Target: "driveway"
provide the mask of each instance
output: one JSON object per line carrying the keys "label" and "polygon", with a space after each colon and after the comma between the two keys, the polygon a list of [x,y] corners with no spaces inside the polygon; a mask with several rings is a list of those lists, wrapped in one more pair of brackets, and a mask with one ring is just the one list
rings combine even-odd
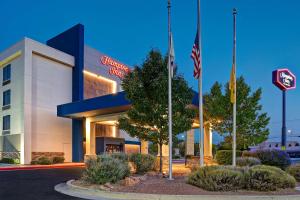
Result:
{"label": "driveway", "polygon": [[59,193],[53,190],[56,184],[80,177],[83,169],[79,167],[71,167],[73,168],[51,169],[28,170],[12,171],[0,171],[0,199],[7,200],[65,200],[63,199],[72,200],[78,200],[79,198],[70,197]]}

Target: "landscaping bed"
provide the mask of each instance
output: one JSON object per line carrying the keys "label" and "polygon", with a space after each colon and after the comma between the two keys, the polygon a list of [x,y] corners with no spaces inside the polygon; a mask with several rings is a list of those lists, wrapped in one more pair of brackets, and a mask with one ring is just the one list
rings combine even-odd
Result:
{"label": "landscaping bed", "polygon": [[[266,192],[250,191],[242,190],[227,192],[213,192],[207,191],[192,185],[186,183],[187,177],[185,176],[175,176],[175,180],[171,181],[166,178],[164,178],[160,175],[151,173],[143,176],[136,184],[130,185],[125,185],[121,182],[114,184],[103,185],[91,184],[85,182],[79,181],[75,181],[71,183],[74,185],[79,186],[84,188],[100,190],[104,190],[114,192],[136,193],[155,194],[180,195],[254,195],[252,196],[259,195],[300,195],[300,191],[293,189],[286,189],[275,191]],[[297,187],[300,187],[300,183],[298,183]]]}
{"label": "landscaping bed", "polygon": [[[128,155],[124,154],[104,154],[87,160],[86,164],[86,168],[80,180],[72,181],[72,185],[85,189],[90,189],[99,191],[154,194],[179,195],[296,195],[300,195],[300,191],[296,190],[295,187],[299,187],[300,166],[294,166],[280,165],[282,160],[275,161],[275,159],[268,161],[278,165],[282,168],[261,164],[261,160],[255,157],[242,157],[237,160],[238,167],[220,165],[216,166],[194,167],[190,170],[186,170],[183,164],[180,166],[173,165],[173,175],[176,179],[171,181],[166,178],[167,172],[163,175],[155,171],[155,158],[149,155],[145,155],[137,153]],[[273,156],[282,155],[272,152],[267,152],[265,158],[262,159],[263,163],[269,156],[269,154]]]}

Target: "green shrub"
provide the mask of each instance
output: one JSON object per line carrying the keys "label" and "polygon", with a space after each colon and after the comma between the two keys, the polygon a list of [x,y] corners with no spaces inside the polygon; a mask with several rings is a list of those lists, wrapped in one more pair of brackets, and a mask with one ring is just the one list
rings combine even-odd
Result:
{"label": "green shrub", "polygon": [[274,191],[279,189],[290,188],[294,188],[296,184],[296,182],[295,178],[288,174],[284,171],[276,167],[269,166],[263,165],[258,165],[250,168],[246,176],[247,188],[247,189],[261,191]]}
{"label": "green shrub", "polygon": [[295,164],[297,165],[292,165],[289,167],[288,167],[286,171],[291,175],[299,182],[300,182],[300,164]]}
{"label": "green shrub", "polygon": [[64,163],[65,159],[64,157],[60,156],[55,156],[54,158],[53,156],[52,162],[53,164]]}
{"label": "green shrub", "polygon": [[11,164],[15,164],[15,160],[13,158],[9,158],[5,157],[1,159],[0,162],[1,163]]}
{"label": "green shrub", "polygon": [[154,156],[148,154],[134,153],[130,155],[130,161],[134,163],[136,169],[136,173],[141,174],[143,174],[149,171],[154,169],[154,167],[156,159]]}
{"label": "green shrub", "polygon": [[257,159],[257,154],[255,152],[247,151],[243,151],[242,153],[242,157],[256,157]]}
{"label": "green shrub", "polygon": [[260,191],[274,191],[280,189],[290,188],[294,188],[296,184],[295,178],[279,168],[270,166],[262,165],[257,165],[249,168],[248,166],[244,167],[219,166],[211,166],[203,167],[199,168],[191,173],[188,178],[188,183],[209,191],[233,191],[241,189]]}
{"label": "green shrub", "polygon": [[129,165],[128,167],[128,162],[123,162],[120,160],[110,155],[102,155],[97,157],[97,159],[89,159],[86,163],[86,168],[83,174],[83,180],[87,181],[94,184],[104,184],[110,182],[110,183],[114,183],[125,178],[125,177],[129,176],[130,172]]}
{"label": "green shrub", "polygon": [[48,165],[52,164],[51,160],[47,157],[43,156],[39,158],[38,157],[36,164],[43,165]]}
{"label": "green shrub", "polygon": [[289,156],[285,151],[274,149],[270,149],[272,150],[259,150],[255,152],[255,153],[260,160],[263,165],[267,165],[279,167],[279,168],[284,169],[291,165],[291,161]]}
{"label": "green shrub", "polygon": [[114,153],[110,154],[110,156],[119,160],[123,162],[128,162],[129,161],[129,157],[128,154],[122,153]]}
{"label": "green shrub", "polygon": [[260,165],[261,163],[261,162],[258,158],[252,157],[238,157],[236,160],[237,167],[238,166],[242,166],[240,167],[247,166],[251,166],[249,167],[256,165]]}
{"label": "green shrub", "polygon": [[[221,150],[217,151],[216,155],[216,159],[218,163],[218,164],[223,165],[231,165],[232,163],[232,150]],[[243,154],[242,153],[241,151],[236,151],[236,156],[239,157]]]}
{"label": "green shrub", "polygon": [[32,160],[31,163],[31,165],[37,165],[38,163],[38,161],[36,160]]}
{"label": "green shrub", "polygon": [[208,166],[206,167],[202,167],[190,174],[188,178],[188,183],[209,191],[233,191],[238,190],[243,188],[245,184],[244,176],[242,170],[240,170],[236,168],[220,166]]}

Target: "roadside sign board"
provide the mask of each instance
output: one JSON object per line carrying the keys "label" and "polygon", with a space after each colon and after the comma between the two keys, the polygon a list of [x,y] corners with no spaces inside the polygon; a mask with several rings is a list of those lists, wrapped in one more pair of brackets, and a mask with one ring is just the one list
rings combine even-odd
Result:
{"label": "roadside sign board", "polygon": [[296,77],[290,70],[286,69],[277,69],[272,72],[272,80],[273,84],[277,86],[279,89],[284,90],[288,90],[296,88]]}

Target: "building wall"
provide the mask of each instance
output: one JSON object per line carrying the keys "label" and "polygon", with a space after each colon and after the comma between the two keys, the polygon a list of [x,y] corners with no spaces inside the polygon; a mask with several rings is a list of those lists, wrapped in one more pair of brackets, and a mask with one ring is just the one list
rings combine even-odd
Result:
{"label": "building wall", "polygon": [[[21,55],[9,62],[0,67],[0,128],[0,150],[5,152],[10,151],[14,151],[18,152],[21,151],[21,137],[24,133],[24,129],[23,122],[24,121],[23,114],[23,85],[24,63],[24,59],[22,54],[22,50],[23,42],[19,42],[4,51],[0,55],[0,61],[1,61],[12,55],[13,55],[17,52],[21,52]],[[6,65],[11,64],[11,81],[9,84],[2,86],[3,74],[3,67],[8,66]],[[3,92],[9,89],[11,90],[11,104],[10,108],[6,110],[2,110],[3,98]],[[3,121],[3,116],[10,115],[10,133],[6,135],[2,135]]]}
{"label": "building wall", "polygon": [[[3,143],[11,142],[16,151],[20,151],[20,159],[22,164],[30,164],[33,154],[44,152],[61,152],[65,153],[66,161],[71,161],[72,157],[72,124],[70,119],[61,118],[57,117],[57,105],[72,102],[72,68],[74,65],[74,57],[70,55],[46,45],[27,38],[24,39],[4,51],[0,53],[0,61],[20,50],[21,55],[10,62],[11,66],[11,83],[5,86],[0,85],[0,101],[2,109],[2,92],[11,88],[11,109],[0,112],[0,151],[3,151]],[[84,53],[84,69],[88,71],[111,81],[116,85],[114,92],[121,91],[121,79],[118,77],[109,73],[109,67],[102,64],[100,60],[103,54],[92,48],[86,46]],[[11,115],[11,127],[10,134],[6,136],[2,136],[2,117],[7,114]],[[125,131],[117,131],[117,137],[123,138],[128,141],[138,141],[138,138],[131,138]],[[2,67],[0,67],[0,81],[2,81]],[[94,94],[91,96],[96,96],[99,94]]]}
{"label": "building wall", "polygon": [[117,88],[117,92],[120,91],[121,91],[121,80],[117,77],[109,73],[109,67],[106,66],[101,63],[101,57],[105,55],[97,50],[88,46],[85,46],[84,51],[84,69],[92,73],[99,75],[108,79],[112,81],[116,82]]}
{"label": "building wall", "polygon": [[56,114],[57,105],[64,103],[71,102],[72,100],[72,68],[56,61],[43,57],[39,55],[33,54],[32,59],[32,137],[32,152],[64,152],[67,162],[70,162],[71,155],[67,155],[71,153],[71,131],[71,120],[57,117]]}

